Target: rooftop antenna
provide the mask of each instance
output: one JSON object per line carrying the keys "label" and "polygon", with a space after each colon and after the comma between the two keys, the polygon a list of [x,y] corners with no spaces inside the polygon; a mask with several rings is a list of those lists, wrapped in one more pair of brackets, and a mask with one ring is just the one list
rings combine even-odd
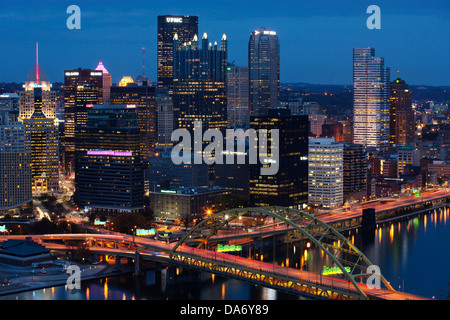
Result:
{"label": "rooftop antenna", "polygon": [[143,67],[142,65],[143,69],[143,77],[145,77],[145,47],[142,47],[143,55]]}
{"label": "rooftop antenna", "polygon": [[38,42],[36,42],[36,78],[38,84],[39,82],[39,70],[38,55]]}

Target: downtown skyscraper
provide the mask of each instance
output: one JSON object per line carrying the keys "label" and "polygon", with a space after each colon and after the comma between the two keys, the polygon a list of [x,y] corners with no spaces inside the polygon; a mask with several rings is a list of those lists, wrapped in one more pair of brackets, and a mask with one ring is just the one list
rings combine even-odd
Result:
{"label": "downtown skyscraper", "polygon": [[37,86],[34,90],[34,112],[30,119],[22,119],[25,126],[25,141],[26,147],[31,153],[32,185],[32,190],[34,194],[53,192],[59,191],[59,133],[58,126],[54,124],[54,119],[46,117],[42,110],[42,89]]}
{"label": "downtown skyscraper", "polygon": [[412,108],[412,93],[407,83],[398,76],[397,79],[391,82],[390,91],[390,143],[397,145],[405,145],[414,141],[415,137],[414,135],[415,127],[414,111]]}
{"label": "downtown skyscraper", "polygon": [[390,87],[390,70],[384,66],[384,58],[375,57],[375,48],[353,48],[353,81],[354,121],[354,129],[353,142],[356,144],[361,144],[371,149],[376,149],[380,150],[389,147],[389,135]]}
{"label": "downtown skyscraper", "polygon": [[110,98],[111,104],[123,104],[131,106],[135,106],[138,114],[140,133],[140,153],[144,160],[147,160],[151,153],[155,151],[158,137],[157,132],[157,114],[156,91],[155,87],[150,86],[148,82],[144,81],[142,85],[139,85],[135,83],[128,83],[125,85],[113,86],[111,87]]}
{"label": "downtown skyscraper", "polygon": [[17,121],[10,121],[10,113],[6,110],[0,110],[0,195],[0,216],[9,212],[20,211],[26,207],[31,208],[32,213],[32,189],[31,184],[32,180],[31,175],[31,151],[26,149],[25,136],[25,125]]}
{"label": "downtown skyscraper", "polygon": [[64,147],[63,162],[66,172],[70,172],[75,166],[75,138],[76,126],[85,126],[87,117],[87,106],[103,103],[103,71],[81,69],[66,70],[64,74],[64,134],[63,145]]}
{"label": "downtown skyscraper", "polygon": [[103,75],[103,89],[102,87],[103,101],[105,103],[109,103],[110,99],[110,89],[112,85],[112,78],[110,74],[103,64],[101,60],[97,66],[95,70],[98,71],[102,71]]}
{"label": "downtown skyscraper", "polygon": [[56,119],[56,92],[51,89],[51,84],[48,78],[38,60],[38,45],[36,42],[36,62],[26,78],[24,86],[24,90],[19,92],[19,120],[30,119],[34,112],[35,101],[34,94],[34,88],[39,86],[42,90],[42,111],[46,118],[52,119]]}
{"label": "downtown skyscraper", "polygon": [[266,130],[270,131],[274,129],[279,130],[279,159],[273,160],[278,162],[279,168],[278,172],[273,175],[261,175],[261,168],[268,165],[266,163],[254,164],[250,164],[249,195],[250,206],[274,206],[276,205],[299,209],[303,209],[306,205],[308,201],[308,141],[309,125],[308,116],[304,115],[292,115],[289,109],[271,109],[266,116],[250,116],[250,128],[255,129],[259,137],[261,130]]}
{"label": "downtown skyscraper", "polygon": [[249,127],[249,71],[247,66],[235,66],[234,64],[230,64],[227,68],[227,118],[228,127],[230,128]]}
{"label": "downtown skyscraper", "polygon": [[181,45],[192,40],[194,36],[198,34],[198,16],[181,16],[164,15],[158,16],[157,45],[157,69],[158,87],[171,90],[172,89],[173,75],[173,40],[176,33]]}
{"label": "downtown skyscraper", "polygon": [[267,115],[269,109],[273,109],[278,108],[280,85],[280,47],[278,37],[275,31],[270,31],[263,28],[260,30],[255,30],[250,36],[248,47],[249,86],[250,94],[250,115]]}
{"label": "downtown skyscraper", "polygon": [[78,191],[78,205],[99,213],[108,214],[116,214],[122,212],[138,212],[143,208],[144,185],[144,167],[140,151],[141,146],[140,139],[139,116],[136,105],[124,104],[110,104],[88,106],[86,125],[78,129],[77,136],[77,154],[75,184]]}

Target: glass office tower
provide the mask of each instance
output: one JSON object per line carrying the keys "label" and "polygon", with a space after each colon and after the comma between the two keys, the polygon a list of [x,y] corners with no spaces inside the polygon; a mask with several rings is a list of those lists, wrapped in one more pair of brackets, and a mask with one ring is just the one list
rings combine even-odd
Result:
{"label": "glass office tower", "polygon": [[173,39],[176,33],[177,34],[181,44],[193,40],[194,35],[198,34],[198,16],[182,16],[162,15],[158,17],[157,54],[157,67],[158,87],[171,90],[172,89],[173,73]]}
{"label": "glass office tower", "polygon": [[368,48],[357,48],[353,49],[353,67],[354,107],[354,143],[363,145],[369,148],[378,149],[384,149],[389,147],[389,140],[390,80],[390,70],[384,66],[384,58],[375,57],[375,48]]}
{"label": "glass office tower", "polygon": [[248,54],[250,102],[250,109],[251,115],[267,115],[269,109],[274,109],[278,107],[280,84],[280,47],[278,37],[275,31],[271,31],[263,28],[260,30],[255,30],[250,36],[248,48]]}
{"label": "glass office tower", "polygon": [[76,126],[84,126],[86,122],[87,114],[86,106],[103,103],[103,75],[102,71],[86,69],[77,69],[73,70],[66,70],[64,76],[64,137],[63,142],[64,150],[63,161],[66,172],[72,171],[75,166],[75,130]]}
{"label": "glass office tower", "polygon": [[88,108],[86,125],[77,133],[77,144],[78,148],[77,155],[75,183],[77,192],[77,202],[79,206],[87,208],[99,214],[112,215],[122,212],[138,212],[143,209],[144,199],[144,167],[140,152],[140,137],[138,115],[136,105],[94,105]]}
{"label": "glass office tower", "polygon": [[25,126],[25,137],[26,147],[31,153],[32,185],[32,191],[36,194],[50,192],[57,192],[59,189],[59,131],[58,126],[54,124],[54,119],[47,119],[42,110],[42,88],[34,88],[34,99],[35,99],[33,115],[28,119],[22,119]]}
{"label": "glass office tower", "polygon": [[415,137],[414,133],[415,131],[415,124],[414,111],[412,108],[412,93],[407,83],[398,76],[391,84],[390,89],[390,143],[397,145],[405,145],[414,141]]}
{"label": "glass office tower", "polygon": [[221,129],[225,129],[227,124],[227,91],[226,87],[227,57],[227,39],[225,33],[222,37],[220,47],[218,45],[216,41],[214,44],[208,41],[208,35],[204,33],[201,40],[201,48],[196,34],[190,41],[180,46],[180,40],[176,34],[173,40],[174,54],[174,78],[173,86],[174,128],[183,128],[192,129],[195,120],[202,120],[204,130],[210,128]]}
{"label": "glass office tower", "polygon": [[250,128],[255,129],[259,137],[261,130],[265,129],[270,130],[275,129],[279,129],[279,168],[277,173],[273,175],[261,175],[261,167],[267,166],[267,163],[250,164],[250,171],[249,192],[250,206],[284,206],[298,209],[302,209],[306,206],[308,199],[308,141],[309,125],[308,116],[304,115],[291,115],[290,109],[273,109],[268,111],[268,115],[262,116],[250,116]]}
{"label": "glass office tower", "polygon": [[157,113],[156,92],[156,88],[150,86],[145,80],[142,85],[138,85],[135,83],[129,83],[124,86],[112,86],[110,95],[111,99],[111,104],[116,104],[135,105],[138,113],[139,126],[140,130],[140,153],[143,159],[148,159],[151,153],[155,152],[156,145],[158,140],[157,129],[157,124],[158,118]]}

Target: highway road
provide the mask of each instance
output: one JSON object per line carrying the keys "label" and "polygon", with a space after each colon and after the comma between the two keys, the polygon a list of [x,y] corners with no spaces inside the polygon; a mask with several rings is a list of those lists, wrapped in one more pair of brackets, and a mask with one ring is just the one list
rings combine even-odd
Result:
{"label": "highway road", "polygon": [[[262,272],[276,276],[287,277],[293,281],[297,280],[309,283],[314,285],[320,283],[327,286],[337,288],[343,291],[348,291],[356,293],[354,286],[348,281],[292,268],[280,266],[265,262],[214,251],[195,248],[182,245],[178,247],[176,252],[196,259],[211,260],[228,265],[234,266],[235,269],[247,270],[248,273],[255,273]],[[141,247],[146,247],[139,251],[142,256],[151,259],[155,257],[164,258],[169,262],[169,253],[177,243],[171,243],[140,237],[134,237],[130,235],[114,234],[53,234],[51,235],[30,235],[33,240],[41,243],[50,249],[65,249],[65,245],[46,242],[44,240],[50,240],[63,239],[68,240],[83,239],[81,240],[91,239],[99,241],[122,242],[134,243]],[[402,292],[393,292],[386,289],[371,289],[362,283],[357,284],[366,295],[373,298],[392,300],[428,300],[428,299]],[[121,253],[127,256],[133,255],[134,251],[124,247],[92,247],[90,251],[97,252],[107,252],[112,255]],[[26,236],[0,236],[0,241],[8,239],[24,239]]]}

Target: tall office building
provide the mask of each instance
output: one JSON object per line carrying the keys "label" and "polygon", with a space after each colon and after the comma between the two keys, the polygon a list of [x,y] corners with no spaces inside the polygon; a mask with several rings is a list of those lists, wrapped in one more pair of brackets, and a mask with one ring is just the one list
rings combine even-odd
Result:
{"label": "tall office building", "polygon": [[190,164],[174,164],[171,157],[171,150],[169,149],[153,155],[149,159],[149,190],[154,192],[162,189],[167,190],[197,187],[205,187],[209,185],[208,165],[204,163],[200,164],[194,164],[192,160]]}
{"label": "tall office building", "polygon": [[[245,141],[234,141],[234,151],[223,150],[223,154],[227,157],[233,154],[233,162],[231,163],[215,164],[214,169],[215,176],[214,185],[224,189],[228,190],[232,193],[244,196],[248,199],[249,195],[250,166],[249,161],[249,140],[245,138]],[[238,158],[240,156],[245,156],[245,163],[239,163]],[[239,150],[244,150],[243,152]]]}
{"label": "tall office building", "polygon": [[121,104],[135,106],[138,113],[139,126],[140,132],[140,155],[145,160],[154,152],[158,141],[157,118],[156,88],[150,86],[148,82],[144,81],[142,85],[138,85],[135,83],[128,83],[125,85],[111,87],[111,104]]}
{"label": "tall office building", "polygon": [[202,35],[201,48],[196,34],[191,41],[180,46],[180,40],[177,35],[174,36],[173,43],[174,50],[173,55],[174,61],[173,84],[173,99],[175,124],[175,128],[193,128],[194,120],[201,120],[205,129],[211,128],[222,129],[226,129],[227,117],[227,103],[226,80],[227,56],[227,39],[225,34],[222,36],[220,48],[215,41],[214,45],[209,41],[206,33]]}
{"label": "tall office building", "polygon": [[312,206],[317,206],[326,209],[332,209],[338,207],[343,204],[343,143],[334,143],[334,138],[312,138],[309,140],[308,161],[308,204]]}
{"label": "tall office building", "polygon": [[348,143],[344,143],[343,156],[343,186],[344,198],[347,199],[360,200],[367,196],[367,186],[368,164],[364,147],[360,145]]}
{"label": "tall office building", "polygon": [[280,88],[280,47],[278,37],[275,31],[270,31],[263,28],[259,30],[255,30],[250,36],[248,47],[249,86],[250,94],[250,109],[251,115],[267,115],[269,109],[273,109],[278,107],[279,94]]}
{"label": "tall office building", "polygon": [[173,73],[173,62],[174,64],[173,55],[173,39],[176,33],[181,45],[192,40],[194,36],[198,34],[198,16],[182,16],[162,15],[158,16],[157,55],[157,69],[158,87],[171,90],[172,89]]}
{"label": "tall office building", "polygon": [[100,71],[102,71],[103,75],[103,84],[102,89],[103,99],[103,103],[108,103],[110,100],[110,88],[112,85],[112,78],[110,74],[103,64],[100,60],[99,63],[95,70]]}
{"label": "tall office building", "polygon": [[415,123],[414,112],[412,108],[412,93],[407,83],[398,76],[397,79],[391,82],[390,89],[390,144],[405,145],[414,141]]}
{"label": "tall office building", "polygon": [[32,187],[32,191],[35,193],[57,192],[59,189],[59,128],[55,124],[54,119],[47,119],[42,110],[42,88],[34,88],[34,99],[35,99],[33,115],[28,119],[22,119],[25,126],[26,137],[25,141],[27,150],[31,151]]}
{"label": "tall office building", "polygon": [[75,165],[75,126],[85,126],[87,115],[87,105],[101,104],[103,101],[103,72],[89,69],[75,69],[73,70],[66,70],[64,74],[64,137],[63,141],[64,151],[63,160],[65,171],[72,172]]}
{"label": "tall office building", "polygon": [[75,184],[78,196],[77,201],[79,206],[88,208],[94,212],[113,215],[122,212],[138,212],[143,209],[144,185],[144,167],[140,152],[140,145],[139,122],[137,108],[133,105],[94,105],[88,108],[86,125],[80,128],[77,137],[78,150],[77,154]]}
{"label": "tall office building", "polygon": [[19,95],[15,93],[4,93],[0,95],[0,111],[6,111],[8,112],[9,120],[12,121],[18,121],[19,115]]}
{"label": "tall office building", "polygon": [[112,104],[110,105],[92,105],[87,108],[87,118],[86,125],[77,129],[76,139],[77,147],[77,151],[84,154],[89,150],[109,150],[140,153],[140,134],[138,114],[136,105]]}
{"label": "tall office building", "polygon": [[[301,209],[307,204],[308,198],[308,138],[309,128],[308,117],[304,115],[291,115],[288,109],[271,109],[266,116],[250,116],[250,128],[255,129],[258,135],[264,129],[270,130],[275,129],[279,129],[279,157],[278,172],[273,175],[261,175],[261,167],[267,166],[267,163],[250,164],[249,198],[250,206],[270,206],[275,205],[291,207]],[[251,140],[249,148],[253,148]]]}
{"label": "tall office building", "polygon": [[36,62],[25,81],[24,90],[19,92],[19,120],[30,119],[34,112],[34,88],[38,87],[42,89],[42,113],[49,119],[56,119],[56,92],[51,89],[51,84],[48,78],[38,60],[38,48],[36,43]]}
{"label": "tall office building", "polygon": [[389,147],[389,119],[390,75],[389,68],[384,67],[384,58],[375,57],[375,48],[355,48],[353,51],[353,83],[354,91],[353,95],[354,105],[354,133],[353,142],[356,144],[362,144],[370,148],[377,149],[384,149]]}
{"label": "tall office building", "polygon": [[403,175],[407,173],[408,169],[407,166],[419,166],[421,157],[420,150],[417,146],[413,145],[402,145],[397,148],[397,178],[399,178]]}
{"label": "tall office building", "polygon": [[230,128],[245,128],[249,126],[249,69],[245,66],[235,66],[234,64],[230,64],[227,68],[227,126]]}
{"label": "tall office building", "polygon": [[157,112],[158,126],[157,130],[158,136],[158,140],[157,147],[161,149],[166,149],[170,148],[174,144],[171,140],[171,136],[173,131],[174,120],[173,107],[173,102],[172,98],[168,95],[167,91],[157,90],[156,102],[157,104]]}
{"label": "tall office building", "polygon": [[25,126],[22,122],[11,121],[7,111],[0,109],[0,203],[0,214],[2,215],[14,211],[21,211],[21,208],[32,205],[31,170],[31,152],[26,150],[25,137]]}

